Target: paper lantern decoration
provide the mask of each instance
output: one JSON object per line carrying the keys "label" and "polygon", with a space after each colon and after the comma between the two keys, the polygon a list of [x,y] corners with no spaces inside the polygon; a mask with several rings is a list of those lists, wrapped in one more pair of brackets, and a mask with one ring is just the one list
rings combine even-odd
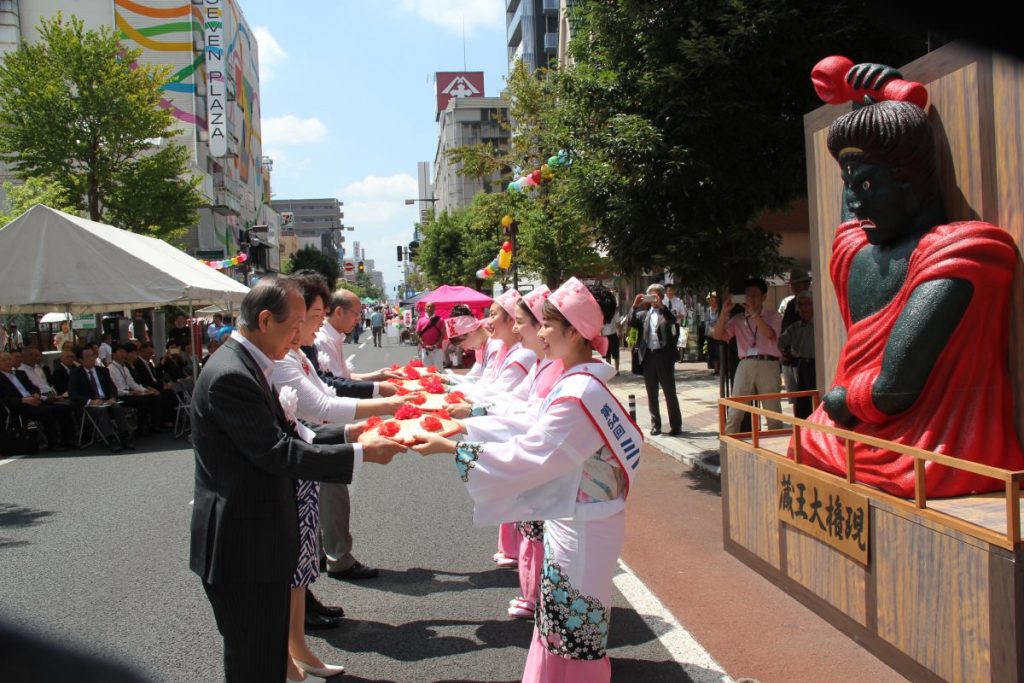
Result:
{"label": "paper lantern decoration", "polygon": [[504,215],[501,220],[501,225],[506,228],[511,226],[513,219],[511,215]]}
{"label": "paper lantern decoration", "polygon": [[512,254],[510,250],[508,251],[502,250],[499,254],[498,261],[498,265],[501,270],[508,270],[511,264]]}

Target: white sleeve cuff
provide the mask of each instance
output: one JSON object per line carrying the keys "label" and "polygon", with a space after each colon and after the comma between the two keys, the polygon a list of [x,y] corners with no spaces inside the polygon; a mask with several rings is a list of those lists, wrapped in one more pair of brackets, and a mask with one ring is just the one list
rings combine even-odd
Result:
{"label": "white sleeve cuff", "polygon": [[363,448],[361,444],[355,443],[353,446],[353,457],[352,484],[356,483],[357,474],[363,463]]}
{"label": "white sleeve cuff", "polygon": [[379,398],[381,394],[380,393],[380,382],[373,382],[373,391],[372,398]]}

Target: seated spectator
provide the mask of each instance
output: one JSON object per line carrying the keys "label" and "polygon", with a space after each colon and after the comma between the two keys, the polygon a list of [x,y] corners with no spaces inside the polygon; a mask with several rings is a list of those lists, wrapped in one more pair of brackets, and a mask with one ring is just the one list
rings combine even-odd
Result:
{"label": "seated spectator", "polygon": [[185,378],[187,374],[187,367],[183,359],[182,350],[181,345],[176,341],[169,341],[166,348],[165,354],[160,363],[160,371],[169,382],[179,381]]}
{"label": "seated spectator", "polygon": [[19,369],[15,369],[13,356],[8,352],[0,350],[0,398],[13,415],[42,423],[47,440],[49,449],[61,451],[69,447],[74,430],[70,405],[65,402],[49,402],[43,397],[27,375]]}
{"label": "seated spectator", "polygon": [[24,372],[39,391],[40,395],[52,401],[58,398],[57,393],[51,385],[42,365],[43,355],[37,347],[26,347],[24,351],[19,354],[14,354],[16,364],[20,355],[21,362],[16,367]]}
{"label": "seated spectator", "polygon": [[[159,398],[153,424],[164,429],[172,426],[176,400],[173,393],[171,384],[161,382],[157,376],[157,371],[151,360],[154,351],[152,343],[146,342],[141,345],[131,344],[126,356],[125,364],[137,383],[156,393]],[[144,354],[149,358],[144,358]]]}
{"label": "seated spectator", "polygon": [[141,385],[135,380],[126,364],[126,360],[129,350],[134,351],[134,344],[119,344],[114,347],[113,354],[109,367],[111,378],[117,390],[117,397],[124,405],[134,408],[138,411],[138,424],[140,433],[145,434],[156,430],[156,414],[160,412],[160,400],[158,391]]}
{"label": "seated spectator", "polygon": [[[96,422],[102,434],[110,445],[112,451],[119,452],[124,449],[134,450],[131,438],[131,433],[123,408],[117,401],[117,389],[113,382],[107,369],[97,363],[97,356],[89,346],[79,350],[77,356],[80,365],[71,372],[69,387],[69,394],[72,402],[89,413]],[[115,422],[117,426],[116,434],[112,426]]]}
{"label": "seated spectator", "polygon": [[62,350],[59,361],[55,366],[51,374],[51,385],[56,393],[60,396],[64,397],[68,397],[69,380],[71,371],[77,366],[75,353],[73,349],[66,348]]}

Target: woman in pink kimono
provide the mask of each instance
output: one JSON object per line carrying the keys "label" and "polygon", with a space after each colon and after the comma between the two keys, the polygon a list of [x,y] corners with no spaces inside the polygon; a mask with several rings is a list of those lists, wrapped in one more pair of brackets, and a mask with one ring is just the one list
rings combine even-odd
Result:
{"label": "woman in pink kimono", "polygon": [[445,320],[445,334],[449,343],[458,346],[464,351],[473,351],[476,355],[477,360],[467,373],[460,375],[451,375],[448,379],[459,384],[467,384],[472,383],[486,376],[493,376],[498,363],[498,358],[502,346],[500,340],[493,339],[484,319],[477,319],[467,306],[461,304],[453,307],[450,317]]}
{"label": "woman in pink kimono", "polygon": [[603,354],[608,341],[599,332],[614,310],[614,298],[602,287],[588,288],[572,277],[545,301],[540,336],[551,358],[561,360],[566,369],[542,403],[539,416],[528,431],[503,442],[457,442],[432,434],[420,434],[423,443],[413,448],[424,454],[453,453],[455,464],[474,502],[474,521],[479,525],[528,519],[544,519],[544,560],[535,627],[523,677],[526,682],[610,681],[611,666],[606,653],[613,577],[623,540],[625,500],[640,458],[642,435],[605,384],[615,370],[592,357],[594,349]]}
{"label": "woman in pink kimono", "polygon": [[[538,334],[543,313],[543,304],[550,294],[550,289],[544,284],[518,300],[515,312],[515,332],[522,340],[522,346],[542,358],[532,366],[526,378],[513,389],[489,403],[479,402],[473,406],[473,416],[463,422],[468,441],[505,441],[528,430],[538,417],[540,406],[563,370],[561,361],[545,357],[545,347]],[[513,525],[519,534],[517,559],[521,594],[509,602],[508,614],[512,618],[534,618],[543,558],[543,521],[520,521]]]}
{"label": "woman in pink kimono", "polygon": [[[499,296],[491,305],[486,327],[490,336],[484,347],[484,367],[481,372],[479,382],[460,388],[473,403],[488,402],[492,403],[504,399],[505,393],[513,390],[522,383],[536,362],[537,356],[533,351],[523,347],[519,335],[515,329],[515,312],[517,304],[522,298],[518,291],[511,289]],[[520,536],[515,524],[499,524],[498,550],[493,557],[498,567],[517,567]],[[455,339],[462,348],[473,348],[472,343],[480,343],[482,338],[479,332]],[[475,409],[474,415],[484,414]],[[472,369],[467,376],[474,374]]]}

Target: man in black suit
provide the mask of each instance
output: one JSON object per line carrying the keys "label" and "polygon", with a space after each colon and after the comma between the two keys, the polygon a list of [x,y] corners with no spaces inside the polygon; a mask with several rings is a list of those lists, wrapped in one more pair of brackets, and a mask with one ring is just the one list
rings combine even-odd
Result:
{"label": "man in black suit", "polygon": [[[69,447],[73,429],[70,406],[65,402],[46,402],[25,372],[14,368],[14,360],[11,353],[0,350],[0,397],[13,415],[19,415],[27,419],[37,420],[43,424],[49,448],[55,450],[63,450]],[[58,437],[58,426],[61,432]]]}
{"label": "man in black suit", "polygon": [[172,385],[168,382],[163,382],[158,378],[157,371],[152,362],[153,346],[151,342],[144,342],[140,345],[132,347],[127,353],[126,364],[136,382],[145,387],[159,392],[159,408],[156,415],[156,425],[163,427],[169,427],[173,422],[174,413],[177,402],[172,389]]}
{"label": "man in black suit", "polygon": [[[108,369],[97,363],[97,355],[90,346],[78,349],[76,353],[79,366],[70,373],[69,386],[69,396],[72,403],[89,412],[113,451],[134,450],[131,438],[131,433],[123,406],[117,402],[117,389],[110,377]],[[113,428],[115,421],[118,429],[115,435]]]}
{"label": "man in black suit", "polygon": [[678,326],[675,316],[664,304],[666,292],[662,285],[654,284],[647,288],[647,295],[636,295],[631,316],[631,324],[639,331],[636,347],[644,378],[652,424],[651,435],[660,435],[662,425],[659,402],[659,385],[664,393],[669,416],[670,436],[682,435],[682,419],[675,386],[674,367],[678,359]]}
{"label": "man in black suit", "polygon": [[[196,462],[195,491],[191,533],[190,568],[200,576],[224,641],[225,676],[228,683],[265,681],[279,683],[285,679],[289,614],[289,583],[298,563],[299,545],[294,478],[350,483],[355,468],[363,461],[387,464],[404,446],[357,428],[330,426],[317,430],[311,444],[299,438],[296,423],[286,415],[268,379],[275,360],[283,358],[297,334],[306,309],[303,298],[293,281],[283,278],[263,278],[242,301],[238,328],[210,360],[196,383],[191,414],[193,442]],[[344,443],[358,436],[359,444]]]}
{"label": "man in black suit", "polygon": [[51,385],[58,396],[67,396],[69,389],[69,380],[71,371],[76,367],[76,357],[73,350],[65,350],[61,352],[59,362],[55,364],[50,377]]}

